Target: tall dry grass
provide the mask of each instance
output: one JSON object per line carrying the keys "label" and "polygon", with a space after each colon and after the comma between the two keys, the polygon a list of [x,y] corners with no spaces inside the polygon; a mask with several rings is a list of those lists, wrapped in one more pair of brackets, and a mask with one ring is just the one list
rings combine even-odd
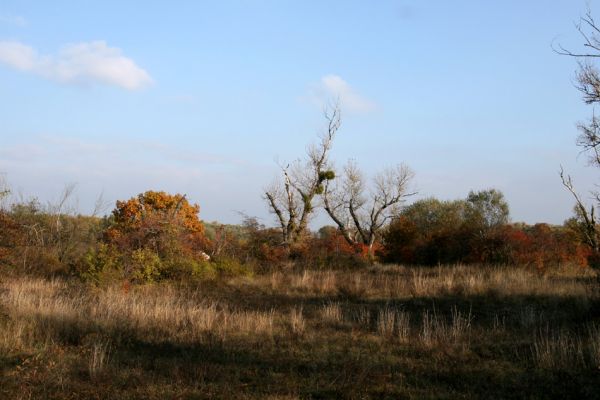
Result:
{"label": "tall dry grass", "polygon": [[340,294],[350,297],[368,299],[391,299],[432,298],[446,296],[494,296],[498,297],[535,296],[571,297],[575,296],[586,297],[586,286],[569,277],[588,277],[594,274],[592,270],[566,266],[544,273],[532,269],[494,266],[456,265],[427,268],[396,266],[383,266],[361,271],[321,271],[307,270],[285,274],[278,272],[256,278],[253,284],[260,287],[269,286],[273,291],[308,296],[335,296]]}
{"label": "tall dry grass", "polygon": [[[153,341],[169,340],[182,343],[202,341],[210,337],[224,339],[228,336],[245,335],[254,337],[271,336],[274,330],[276,317],[274,311],[259,311],[237,310],[216,301],[191,299],[170,285],[141,287],[125,292],[119,285],[101,290],[86,290],[80,287],[73,287],[63,280],[21,279],[3,282],[0,297],[0,303],[11,319],[10,328],[0,333],[0,345],[5,348],[16,348],[29,346],[33,343],[48,343],[56,341],[77,342],[88,334],[101,332],[113,338],[130,337]],[[93,365],[102,365],[101,349],[97,349]]]}
{"label": "tall dry grass", "polygon": [[[5,353],[43,348],[55,344],[85,344],[87,369],[90,378],[99,378],[111,363],[115,349],[125,340],[135,339],[150,343],[210,344],[227,345],[228,340],[281,343],[281,339],[301,342],[322,339],[324,332],[341,340],[347,335],[387,346],[403,346],[418,349],[446,348],[470,350],[472,342],[482,343],[515,335],[531,349],[526,358],[542,369],[598,368],[600,364],[600,327],[593,323],[583,330],[556,304],[569,304],[584,320],[590,303],[598,297],[586,271],[576,276],[569,270],[543,274],[525,269],[490,267],[459,266],[425,269],[389,266],[362,271],[325,271],[277,272],[246,279],[225,281],[209,292],[200,287],[180,287],[168,284],[127,287],[116,285],[99,289],[60,279],[17,278],[0,281],[0,349]],[[238,297],[251,293],[255,302],[251,307]],[[469,304],[480,301],[475,312]],[[574,324],[576,330],[560,325]]]}
{"label": "tall dry grass", "polygon": [[578,334],[569,332],[563,329],[554,329],[547,326],[538,330],[535,334],[532,346],[532,354],[535,365],[541,368],[567,370],[575,370],[583,368],[600,369],[600,329],[595,323],[587,328],[583,334]]}

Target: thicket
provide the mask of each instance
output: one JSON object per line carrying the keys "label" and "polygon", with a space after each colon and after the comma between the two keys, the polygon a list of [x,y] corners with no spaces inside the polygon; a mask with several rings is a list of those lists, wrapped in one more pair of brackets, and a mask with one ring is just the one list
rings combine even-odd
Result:
{"label": "thicket", "polygon": [[494,189],[470,193],[464,200],[444,201],[432,198],[417,201],[401,210],[376,239],[371,249],[375,249],[375,258],[367,245],[351,244],[337,226],[324,226],[317,232],[305,232],[302,239],[292,245],[282,242],[280,229],[267,227],[251,217],[245,217],[241,225],[225,225],[217,223],[203,223],[199,218],[199,205],[190,203],[183,195],[149,191],[125,201],[118,201],[110,215],[103,217],[77,215],[64,205],[43,205],[37,200],[15,202],[0,208],[0,265],[5,273],[45,276],[76,276],[97,284],[119,280],[132,283],[213,278],[220,275],[242,275],[294,268],[339,269],[360,268],[377,261],[416,265],[433,265],[450,263],[519,265],[541,269],[560,264],[588,265],[593,259],[593,253],[583,237],[581,222],[574,218],[561,226],[516,224],[510,222],[508,205],[500,192]]}
{"label": "thicket", "polygon": [[588,265],[593,253],[582,236],[582,229],[575,219],[570,220],[560,227],[542,223],[531,225],[520,223],[510,223],[508,206],[500,192],[493,190],[488,190],[476,193],[471,192],[465,200],[443,201],[432,198],[418,201],[407,207],[391,222],[382,238],[383,248],[380,254],[385,261],[408,264],[433,265],[452,263],[462,263],[515,265],[530,266],[540,269],[563,264]]}

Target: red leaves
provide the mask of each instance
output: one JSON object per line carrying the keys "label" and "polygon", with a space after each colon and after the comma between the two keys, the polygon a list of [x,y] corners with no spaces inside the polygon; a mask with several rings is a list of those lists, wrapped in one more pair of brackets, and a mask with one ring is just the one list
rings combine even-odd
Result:
{"label": "red leaves", "polygon": [[523,224],[508,224],[498,226],[486,232],[479,231],[467,224],[450,229],[438,230],[433,229],[417,230],[413,222],[404,217],[402,217],[392,223],[385,237],[385,258],[389,261],[411,264],[428,264],[462,262],[473,263],[511,264],[529,266],[542,269],[555,265],[570,263],[587,267],[591,251],[568,228],[543,224],[538,224],[531,226]]}

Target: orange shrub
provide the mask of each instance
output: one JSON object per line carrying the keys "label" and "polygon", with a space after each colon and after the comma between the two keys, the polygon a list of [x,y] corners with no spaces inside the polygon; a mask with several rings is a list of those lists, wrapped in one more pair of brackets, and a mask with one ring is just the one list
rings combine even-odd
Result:
{"label": "orange shrub", "polygon": [[197,204],[190,204],[184,196],[179,194],[171,195],[164,192],[148,191],[126,201],[117,201],[116,206],[112,213],[112,223],[104,234],[105,240],[121,248],[131,250],[143,248],[150,248],[155,251],[161,256],[169,255],[174,251],[181,251],[195,253],[202,251],[207,247],[207,240],[204,234],[204,227],[198,216],[199,208]]}
{"label": "orange shrub", "polygon": [[164,192],[148,191],[126,201],[118,200],[102,236],[105,247],[100,246],[86,257],[83,275],[100,282],[104,277],[112,278],[117,270],[122,278],[140,281],[153,281],[182,275],[205,275],[212,268],[205,262],[203,252],[210,246],[204,232],[204,227],[198,216],[199,208],[198,204],[190,204],[184,196],[179,194],[171,195]]}

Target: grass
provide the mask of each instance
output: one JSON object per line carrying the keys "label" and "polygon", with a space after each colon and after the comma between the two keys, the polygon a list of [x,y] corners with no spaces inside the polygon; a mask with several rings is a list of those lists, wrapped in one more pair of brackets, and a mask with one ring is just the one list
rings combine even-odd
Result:
{"label": "grass", "polygon": [[88,398],[178,398],[294,399],[313,398],[600,398],[600,290],[592,270],[564,267],[542,273],[527,269],[456,265],[428,269],[397,266],[377,266],[361,271],[316,271],[282,272],[193,283],[170,283],[139,286],[114,285],[101,288],[90,287],[71,279],[5,278],[0,281],[0,398],[20,399],[31,398],[77,399]]}

